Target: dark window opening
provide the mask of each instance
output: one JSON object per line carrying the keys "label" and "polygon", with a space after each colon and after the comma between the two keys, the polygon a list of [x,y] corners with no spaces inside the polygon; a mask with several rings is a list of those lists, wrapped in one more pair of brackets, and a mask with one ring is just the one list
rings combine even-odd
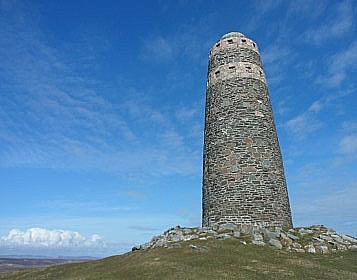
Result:
{"label": "dark window opening", "polygon": [[218,43],[217,42],[216,47],[219,47],[220,45],[220,43]]}
{"label": "dark window opening", "polygon": [[247,66],[246,69],[251,70],[251,67]]}
{"label": "dark window opening", "polygon": [[221,71],[216,71],[215,74],[217,76],[219,76],[220,72]]}
{"label": "dark window opening", "polygon": [[230,39],[226,41],[230,44],[234,43],[233,42],[233,41],[234,40]]}
{"label": "dark window opening", "polygon": [[246,39],[242,39],[242,42],[245,43],[246,41]]}
{"label": "dark window opening", "polygon": [[253,47],[256,47],[255,43],[253,43]]}

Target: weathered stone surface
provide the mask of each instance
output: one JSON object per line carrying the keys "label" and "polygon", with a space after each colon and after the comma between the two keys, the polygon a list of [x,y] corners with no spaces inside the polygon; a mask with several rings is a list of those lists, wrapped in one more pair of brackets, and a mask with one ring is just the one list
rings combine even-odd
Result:
{"label": "weathered stone surface", "polygon": [[220,224],[219,226],[219,230],[231,230],[233,231],[238,229],[238,226],[234,224],[228,223],[224,224]]}
{"label": "weathered stone surface", "polygon": [[342,237],[341,235],[342,239],[351,243],[357,243],[357,239],[347,235],[342,235]]}
{"label": "weathered stone surface", "polygon": [[299,239],[298,237],[290,233],[287,233],[287,237],[290,238],[290,239],[295,241]]}
{"label": "weathered stone surface", "polygon": [[283,246],[282,245],[280,241],[276,239],[270,239],[269,241],[269,245],[270,245],[277,248],[278,249],[282,249]]}
{"label": "weathered stone surface", "polygon": [[316,251],[315,247],[311,244],[307,245],[304,247],[304,248],[307,253],[316,253]]}
{"label": "weathered stone surface", "polygon": [[220,234],[216,236],[216,239],[219,240],[225,240],[230,239],[233,237],[229,234],[225,234],[227,233],[223,234]]}
{"label": "weathered stone surface", "polygon": [[240,235],[240,231],[236,230],[234,231],[233,232],[233,237],[237,238],[240,237],[241,233]]}
{"label": "weathered stone surface", "polygon": [[282,160],[267,86],[257,44],[240,33],[234,32],[223,36],[213,47],[210,54],[206,101],[204,161],[203,198],[203,226],[213,226],[217,224],[254,225],[280,227],[286,226],[291,228],[292,222]]}
{"label": "weathered stone surface", "polygon": [[[254,226],[250,225],[249,227],[240,225],[236,227],[232,226],[215,226],[211,228],[185,228],[177,227],[169,229],[162,234],[154,237],[147,243],[133,247],[131,251],[144,250],[161,247],[168,248],[180,248],[182,243],[192,240],[204,240],[215,239],[220,240],[235,239],[241,244],[251,243],[255,245],[262,246],[268,245],[273,246],[278,249],[283,249],[288,251],[325,254],[339,251],[352,250],[357,250],[357,239],[351,236],[338,235],[333,229],[326,230],[327,227],[315,225],[311,227],[307,227],[298,229],[292,229],[285,231],[279,227],[269,229],[258,226]],[[301,240],[300,235],[304,235],[305,231],[309,233],[308,245],[304,246],[300,243]],[[222,233],[216,233],[219,229],[225,231]],[[240,232],[243,228],[246,233]],[[304,243],[307,237],[305,233]],[[234,230],[231,228],[237,228]]]}
{"label": "weathered stone surface", "polygon": [[263,241],[264,240],[262,234],[256,233],[255,232],[252,236],[252,239],[256,241]]}
{"label": "weathered stone surface", "polygon": [[266,245],[265,242],[256,240],[252,240],[252,244],[260,246],[265,246]]}

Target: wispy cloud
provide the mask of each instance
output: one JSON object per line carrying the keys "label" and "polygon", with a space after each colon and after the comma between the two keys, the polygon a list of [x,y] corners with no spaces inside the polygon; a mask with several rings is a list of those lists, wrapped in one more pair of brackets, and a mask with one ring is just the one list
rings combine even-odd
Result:
{"label": "wispy cloud", "polygon": [[174,42],[172,42],[160,36],[153,38],[147,40],[144,45],[143,54],[142,54],[145,59],[151,60],[159,62],[166,62],[170,61],[174,58],[176,50],[176,45],[175,47]]}
{"label": "wispy cloud", "polygon": [[322,127],[322,122],[317,119],[314,115],[309,113],[310,112],[305,112],[287,121],[284,126],[285,128],[290,134],[299,139],[304,138],[306,135],[311,133],[317,130]]}
{"label": "wispy cloud", "polygon": [[320,120],[319,115],[322,111],[326,110],[332,105],[337,105],[338,103],[337,101],[351,94],[354,90],[346,90],[342,91],[334,92],[330,94],[326,94],[312,102],[310,106],[303,112],[292,118],[286,121],[283,126],[289,134],[299,139],[303,139],[308,135],[320,129],[324,126],[324,121]]}
{"label": "wispy cloud", "polygon": [[353,41],[348,47],[332,56],[328,58],[326,62],[327,68],[327,72],[326,76],[321,76],[316,78],[316,83],[326,85],[332,88],[339,86],[344,80],[348,78],[348,74],[357,68],[357,41]]}
{"label": "wispy cloud", "polygon": [[356,235],[357,233],[355,229],[357,206],[354,199],[357,197],[357,187],[355,183],[347,187],[341,186],[338,187],[339,191],[327,192],[325,191],[323,195],[309,198],[298,202],[294,208],[295,211],[294,216],[300,221],[300,225],[323,223],[328,226],[336,226],[338,225],[341,231]]}
{"label": "wispy cloud", "polygon": [[304,37],[307,42],[315,44],[320,44],[327,40],[341,37],[348,32],[353,28],[353,10],[352,1],[343,1],[345,2],[338,3],[336,9],[336,14],[333,18],[325,20],[321,25],[316,28],[310,29],[304,33]]}
{"label": "wispy cloud", "polygon": [[[114,102],[104,98],[108,85],[102,85],[88,69],[93,60],[85,58],[86,46],[73,41],[77,48],[82,48],[80,59],[72,57],[67,51],[71,42],[67,42],[66,48],[51,45],[33,18],[31,11],[17,6],[13,11],[10,6],[10,12],[1,17],[0,68],[1,89],[0,101],[2,105],[0,109],[0,144],[1,166],[20,166],[43,167],[83,170],[95,169],[130,178],[169,174],[192,174],[199,171],[200,163],[200,150],[185,144],[185,136],[172,125],[178,106],[162,109],[155,107],[152,102],[135,100],[130,96],[139,91],[128,87],[120,89],[120,100]],[[176,53],[167,42],[162,38],[153,43],[165,60]]]}
{"label": "wispy cloud", "polygon": [[356,154],[357,154],[357,133],[353,134],[351,134],[343,137],[340,142],[339,145],[339,151],[343,154],[351,155]]}

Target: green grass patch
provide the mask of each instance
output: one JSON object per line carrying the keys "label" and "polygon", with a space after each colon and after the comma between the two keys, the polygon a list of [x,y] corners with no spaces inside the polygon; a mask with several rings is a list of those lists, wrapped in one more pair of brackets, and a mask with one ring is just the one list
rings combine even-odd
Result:
{"label": "green grass patch", "polygon": [[[80,280],[123,279],[127,280],[136,279],[171,279],[193,279],[197,280],[224,279],[336,279],[357,279],[357,252],[346,252],[324,255],[303,254],[276,250],[267,246],[263,247],[251,245],[242,245],[239,238],[221,241],[215,240],[201,240],[182,242],[182,248],[166,249],[160,248],[129,253],[100,260],[77,264],[67,264],[38,270],[26,271],[5,275],[0,275],[0,279],[17,280],[47,279],[66,280]],[[190,248],[191,244],[198,247],[194,249]]]}

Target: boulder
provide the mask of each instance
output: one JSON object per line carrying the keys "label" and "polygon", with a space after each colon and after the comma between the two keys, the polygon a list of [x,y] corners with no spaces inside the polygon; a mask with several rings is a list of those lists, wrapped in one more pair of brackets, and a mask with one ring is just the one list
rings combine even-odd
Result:
{"label": "boulder", "polygon": [[234,232],[233,230],[233,237],[237,238],[240,237],[240,231],[239,230],[235,230]]}
{"label": "boulder", "polygon": [[219,230],[231,230],[233,231],[238,229],[238,226],[234,224],[228,223],[224,224],[220,224],[219,226]]}
{"label": "boulder", "polygon": [[252,240],[252,244],[260,246],[265,246],[266,244],[262,241]]}
{"label": "boulder", "polygon": [[222,234],[218,234],[216,237],[217,240],[224,240],[231,239],[232,237],[231,235],[224,233]]}
{"label": "boulder", "polygon": [[280,241],[276,239],[270,239],[269,241],[269,245],[270,245],[278,249],[282,249],[283,246],[282,245]]}
{"label": "boulder", "polygon": [[342,235],[342,237],[341,235],[342,239],[351,243],[356,243],[357,245],[357,239],[347,235]]}
{"label": "boulder", "polygon": [[304,247],[304,248],[307,253],[316,253],[316,251],[315,247],[311,244],[307,245]]}
{"label": "boulder", "polygon": [[253,233],[252,238],[254,241],[263,241],[264,240],[262,234],[258,233]]}
{"label": "boulder", "polygon": [[287,237],[294,241],[295,241],[299,239],[300,238],[290,233],[287,233]]}

